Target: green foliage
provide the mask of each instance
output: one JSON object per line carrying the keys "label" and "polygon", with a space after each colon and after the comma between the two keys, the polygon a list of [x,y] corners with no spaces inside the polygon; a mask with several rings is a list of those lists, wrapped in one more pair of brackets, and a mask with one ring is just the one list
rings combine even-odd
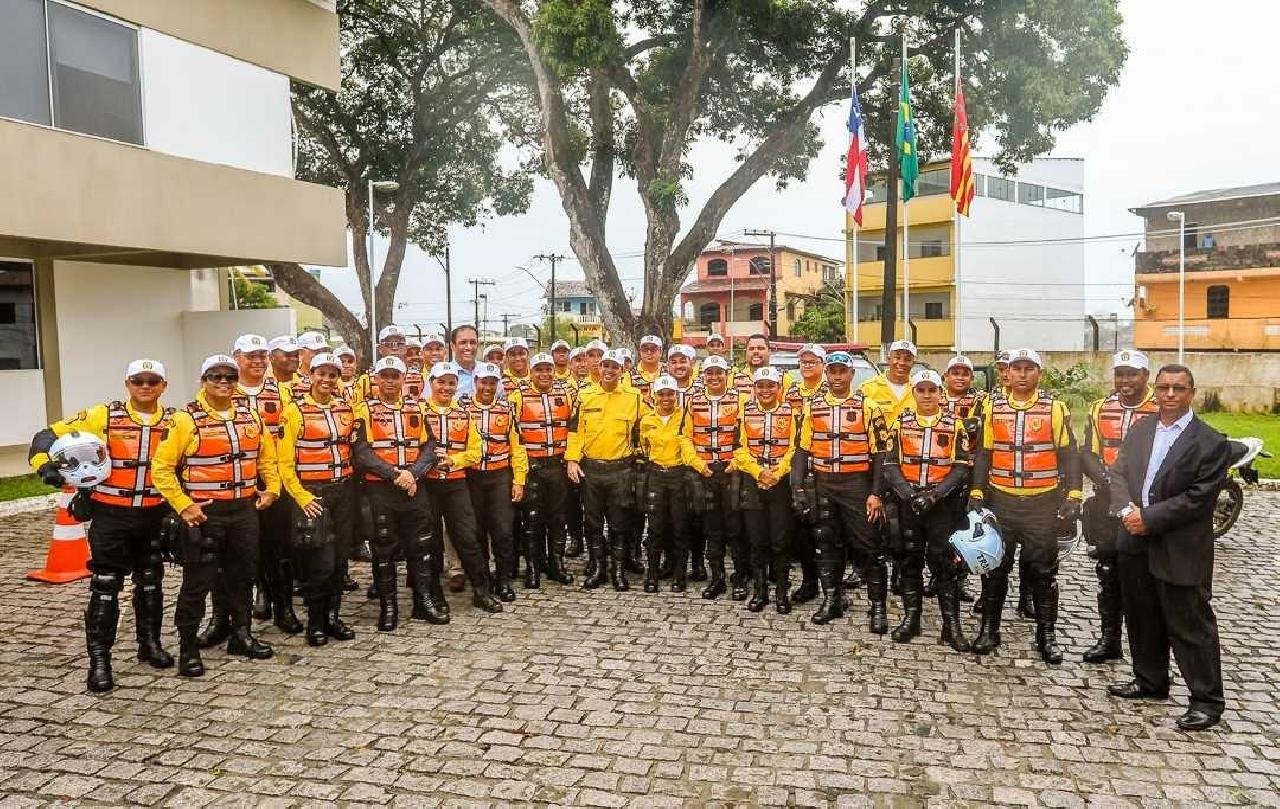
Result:
{"label": "green foliage", "polygon": [[1081,420],[1090,403],[1107,395],[1110,385],[1094,376],[1089,365],[1085,363],[1079,363],[1071,367],[1063,370],[1052,367],[1045,367],[1041,376],[1041,387],[1052,392],[1056,397],[1066,402],[1078,423],[1083,423]]}
{"label": "green foliage", "polygon": [[820,290],[815,300],[806,306],[804,313],[792,325],[792,335],[802,337],[811,342],[838,342],[843,341],[846,321],[844,295],[843,289],[839,285],[828,283]]}
{"label": "green foliage", "polygon": [[53,493],[58,490],[43,483],[37,474],[29,474],[18,476],[0,478],[0,502],[3,502]]}
{"label": "green foliage", "polygon": [[562,77],[568,77],[577,70],[598,68],[619,56],[622,46],[609,0],[549,0],[540,5],[534,20],[533,30],[535,39],[544,56]]}
{"label": "green foliage", "polygon": [[237,309],[264,309],[281,308],[280,304],[270,289],[265,284],[236,276],[233,280],[234,286],[233,303]]}
{"label": "green foliage", "polygon": [[[555,321],[555,339],[563,339],[571,346],[575,347],[586,344],[591,338],[584,334],[580,340],[575,338],[573,328],[577,323],[571,318],[556,316]],[[542,350],[548,350],[553,340],[551,336],[552,317],[548,316],[543,318],[540,325],[542,330]]]}
{"label": "green foliage", "polygon": [[1237,438],[1252,436],[1262,439],[1265,449],[1277,457],[1270,458],[1258,458],[1253,465],[1263,478],[1280,478],[1280,417],[1268,414],[1250,414],[1240,413],[1206,412],[1202,409],[1197,409],[1197,413],[1208,425],[1230,437]]}

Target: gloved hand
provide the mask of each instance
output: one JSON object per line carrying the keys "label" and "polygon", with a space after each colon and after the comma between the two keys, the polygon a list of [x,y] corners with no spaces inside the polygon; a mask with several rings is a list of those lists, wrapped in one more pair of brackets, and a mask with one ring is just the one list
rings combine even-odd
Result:
{"label": "gloved hand", "polygon": [[986,508],[984,498],[979,494],[971,492],[970,495],[967,509],[969,513],[976,513],[980,512]]}
{"label": "gloved hand", "polygon": [[1058,519],[1069,522],[1074,522],[1080,519],[1082,510],[1082,506],[1079,500],[1072,498],[1068,498],[1060,508],[1057,514]]}
{"label": "gloved hand", "polygon": [[62,487],[65,483],[60,469],[56,463],[49,461],[39,467],[37,473],[43,482],[47,485],[55,487]]}
{"label": "gloved hand", "polygon": [[159,539],[161,561],[169,563],[178,563],[181,559],[181,543],[186,527],[176,512],[171,511],[162,518]]}

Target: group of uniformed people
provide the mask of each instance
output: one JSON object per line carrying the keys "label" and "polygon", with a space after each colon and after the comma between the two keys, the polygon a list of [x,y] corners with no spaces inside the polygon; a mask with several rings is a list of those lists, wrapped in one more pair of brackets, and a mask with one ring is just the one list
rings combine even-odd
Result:
{"label": "group of uniformed people", "polygon": [[[111,657],[125,576],[133,576],[139,659],[161,669],[175,664],[160,642],[163,560],[179,561],[184,572],[174,617],[180,641],[179,674],[202,675],[201,649],[226,642],[227,653],[265,659],[274,652],[251,632],[255,614],[314,646],[355,637],[341,616],[343,594],[355,588],[347,564],[364,544],[371,556],[379,631],[394,631],[399,623],[396,562],[405,561],[413,618],[443,624],[451,617],[440,578],[459,590],[469,578],[475,607],[493,613],[513,599],[523,557],[525,588],[574,582],[564,557],[587,553],[583,587],[629,590],[629,572],[652,594],[666,578],[673,593],[705,580],[702,598],[731,597],[757,613],[772,601],[778,614],[821,596],[811,621],[823,625],[844,615],[849,587],[865,587],[869,631],[888,633],[890,592],[901,594],[902,616],[891,637],[905,643],[920,633],[924,596],[936,593],[942,622],[941,644],[985,655],[996,649],[1015,548],[1021,551],[1022,612],[1036,621],[1037,650],[1049,664],[1063,659],[1055,637],[1059,548],[1081,517],[1082,472],[1102,484],[1128,427],[1154,409],[1144,356],[1126,351],[1115,357],[1116,391],[1090,409],[1081,452],[1065,405],[1039,386],[1041,359],[1033,349],[1000,353],[1000,382],[991,393],[975,389],[973,363],[953,356],[942,373],[917,365],[914,344],[893,342],[884,371],[854,385],[859,362],[847,352],[804,345],[795,375],[774,368],[764,335],[749,338],[742,368],[729,364],[723,339],[713,335],[700,362],[692,347],[643,336],[635,356],[597,340],[575,349],[561,340],[537,355],[519,337],[483,351],[471,325],[416,341],[393,325],[379,333],[377,361],[360,375],[351,349],[331,351],[323,335],[237,338],[231,353],[204,360],[196,399],[178,409],[161,405],[166,369],[156,360],[136,360],[125,371],[127,399],[91,408],[41,431],[32,442],[32,465],[51,483],[61,476],[47,452],[58,438],[80,430],[105,441],[112,466],[107,480],[78,496],[80,518],[90,519],[91,599],[85,614],[90,691],[112,689]],[[996,514],[1007,547],[1000,565],[982,575],[981,630],[971,644],[961,626],[967,567],[948,542],[969,511],[986,507]],[[1084,512],[1086,536],[1097,540],[1101,640],[1084,657],[1092,663],[1120,656],[1120,609],[1110,508],[1095,499]],[[297,593],[305,605],[305,625],[293,612]],[[792,589],[792,560],[799,562],[801,582]],[[214,605],[208,625],[200,629],[209,597]]]}

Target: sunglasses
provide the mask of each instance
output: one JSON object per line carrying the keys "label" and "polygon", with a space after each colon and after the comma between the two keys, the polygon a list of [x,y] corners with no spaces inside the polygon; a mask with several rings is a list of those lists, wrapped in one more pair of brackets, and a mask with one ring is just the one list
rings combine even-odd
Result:
{"label": "sunglasses", "polygon": [[205,380],[217,383],[237,382],[240,374],[232,372],[230,373],[210,373],[205,375]]}
{"label": "sunglasses", "polygon": [[151,376],[145,377],[132,377],[127,380],[131,385],[141,387],[151,387],[158,386],[163,383],[163,379],[159,377]]}

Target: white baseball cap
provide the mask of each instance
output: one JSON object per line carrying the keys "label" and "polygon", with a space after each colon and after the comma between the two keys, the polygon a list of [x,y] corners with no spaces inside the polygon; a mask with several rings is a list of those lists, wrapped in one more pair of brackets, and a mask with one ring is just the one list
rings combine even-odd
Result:
{"label": "white baseball cap", "polygon": [[483,349],[480,355],[486,357],[494,352],[504,353],[504,349],[502,344],[490,344]]}
{"label": "white baseball cap", "polygon": [[896,340],[890,344],[889,351],[891,353],[899,350],[906,351],[914,355],[919,354],[915,344],[909,340]]}
{"label": "white baseball cap", "polygon": [[125,378],[127,379],[141,373],[151,373],[167,380],[166,370],[164,365],[158,361],[144,358],[133,361],[127,364]]}
{"label": "white baseball cap", "polygon": [[437,330],[426,332],[422,340],[422,346],[425,347],[435,344],[446,345],[447,343],[445,335],[441,332]]}
{"label": "white baseball cap", "polygon": [[233,358],[224,354],[216,354],[208,357],[202,362],[200,373],[202,377],[210,370],[217,367],[228,367],[238,372],[238,366]]}
{"label": "white baseball cap", "polygon": [[321,333],[313,331],[308,331],[298,336],[296,341],[300,348],[315,351],[322,351],[330,348],[326,337]]}
{"label": "white baseball cap", "polygon": [[974,368],[972,361],[966,355],[954,355],[948,362],[945,370],[948,371],[954,367],[967,367],[971,372]]}
{"label": "white baseball cap", "polygon": [[273,338],[267,344],[270,351],[281,351],[285,353],[299,352],[300,348],[294,336],[290,335],[281,335]]}
{"label": "white baseball cap", "polygon": [[622,366],[626,360],[621,349],[613,349],[605,352],[601,362],[610,362]]}
{"label": "white baseball cap", "polygon": [[1008,361],[1011,365],[1016,362],[1023,361],[1033,362],[1037,367],[1044,367],[1041,358],[1037,351],[1033,349],[1021,348],[1013,350],[1009,353]]}
{"label": "white baseball cap", "polygon": [[727,361],[722,357],[718,356],[710,356],[703,361],[702,368],[703,373],[704,371],[715,368],[728,372],[729,368]]}
{"label": "white baseball cap", "polygon": [[400,358],[393,356],[381,357],[373,366],[372,373],[374,376],[385,370],[391,370],[396,371],[402,375],[408,372],[404,363]]}
{"label": "white baseball cap", "polygon": [[431,367],[428,379],[433,380],[444,376],[451,375],[458,376],[458,367],[454,362],[445,361],[436,363]]}
{"label": "white baseball cap", "polygon": [[268,344],[265,338],[260,335],[254,334],[243,334],[235,339],[233,346],[233,353],[250,353],[256,351],[268,351]]}
{"label": "white baseball cap", "polygon": [[1125,350],[1116,353],[1113,358],[1113,369],[1126,368],[1137,370],[1149,370],[1150,366],[1148,357],[1142,352],[1134,350]]}
{"label": "white baseball cap", "polygon": [[[502,373],[498,365],[492,363],[484,362],[482,363],[477,363],[474,375],[476,379],[486,378],[501,379]],[[442,366],[450,364],[448,363],[437,363],[432,369],[431,379],[443,374],[436,374],[436,368]],[[448,371],[448,373],[456,373],[456,371]]]}
{"label": "white baseball cap", "polygon": [[626,360],[632,360],[634,356],[631,350],[627,348],[619,348],[615,350],[618,354]]}
{"label": "white baseball cap", "polygon": [[998,365],[1008,365],[1010,362],[1010,351],[1006,350],[1000,350],[995,357],[995,363]]}
{"label": "white baseball cap", "polygon": [[416,348],[418,349],[422,348],[423,344],[417,337],[410,336],[406,336],[405,341],[407,347]]}
{"label": "white baseball cap", "polygon": [[658,376],[654,381],[650,389],[654,393],[664,390],[679,391],[678,384],[674,377],[666,374]]}
{"label": "white baseball cap", "polygon": [[820,361],[825,360],[827,353],[825,348],[820,344],[806,344],[799,349],[797,356],[801,354],[807,353],[811,354]]}
{"label": "white baseball cap", "polygon": [[405,336],[403,330],[399,327],[395,325],[389,325],[382,328],[378,334],[378,342],[382,342],[387,339],[393,337],[399,337],[403,338]]}
{"label": "white baseball cap", "polygon": [[341,363],[334,353],[318,353],[313,356],[309,365],[310,369],[313,370],[326,365],[331,366],[340,371],[341,369]]}
{"label": "white baseball cap", "polygon": [[780,385],[782,381],[782,375],[777,369],[771,366],[765,366],[755,370],[752,375],[752,382],[769,381]]}
{"label": "white baseball cap", "polygon": [[596,351],[607,352],[609,349],[606,343],[599,339],[593,339],[587,343],[584,349],[587,352]]}
{"label": "white baseball cap", "polygon": [[502,346],[505,353],[517,348],[528,350],[529,347],[526,339],[522,337],[509,337]]}
{"label": "white baseball cap", "polygon": [[710,333],[706,339],[706,343],[710,343],[714,341],[724,343],[725,341],[723,336],[717,333]]}
{"label": "white baseball cap", "polygon": [[549,353],[543,353],[534,354],[530,360],[530,366],[531,368],[541,364],[554,365],[554,359]]}
{"label": "white baseball cap", "polygon": [[569,357],[571,360],[575,358],[584,354],[586,349],[582,347],[575,347],[571,349],[570,348]]}
{"label": "white baseball cap", "polygon": [[350,347],[345,345],[338,348],[333,352],[335,356],[340,358],[344,356],[356,357],[355,351]]}
{"label": "white baseball cap", "polygon": [[912,374],[911,379],[911,383],[913,387],[917,386],[923,383],[931,383],[939,387],[942,387],[942,380],[940,375],[935,371],[931,369],[919,369]]}
{"label": "white baseball cap", "polygon": [[646,345],[653,345],[661,348],[663,344],[661,338],[655,335],[646,335],[640,338],[639,345],[642,347]]}
{"label": "white baseball cap", "polygon": [[570,345],[564,339],[558,339],[552,343],[549,350],[553,352],[559,349],[570,349]]}
{"label": "white baseball cap", "polygon": [[668,358],[679,355],[684,356],[692,361],[696,359],[696,352],[691,346],[684,344],[676,344],[669,347],[667,354]]}

